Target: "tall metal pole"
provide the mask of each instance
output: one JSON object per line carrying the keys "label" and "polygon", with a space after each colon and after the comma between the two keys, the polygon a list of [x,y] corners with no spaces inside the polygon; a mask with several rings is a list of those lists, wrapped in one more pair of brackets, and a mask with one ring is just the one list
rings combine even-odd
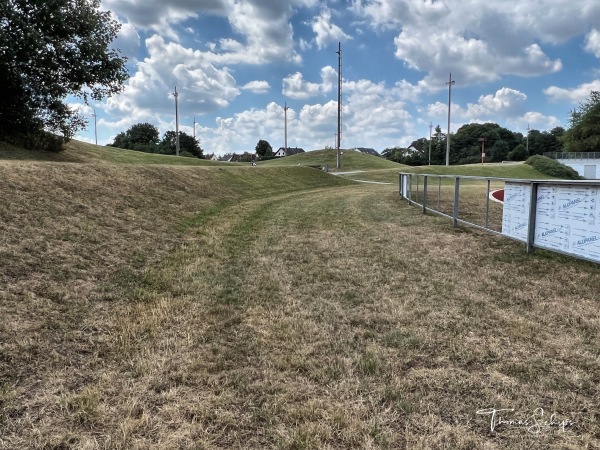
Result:
{"label": "tall metal pole", "polygon": [[193,137],[195,141],[196,135],[196,124],[197,122],[195,120],[195,116],[193,119]]}
{"label": "tall metal pole", "polygon": [[428,162],[430,166],[431,164],[431,155],[432,137],[432,124],[430,121],[429,128],[430,132],[429,137],[429,151]]}
{"label": "tall metal pole", "polygon": [[95,143],[96,147],[98,145],[97,128],[97,115],[94,107],[93,112],[94,121],[95,137]]}
{"label": "tall metal pole", "polygon": [[450,134],[451,112],[451,87],[456,83],[454,82],[456,81],[452,80],[452,77],[450,72],[449,82],[445,83],[447,84],[449,88],[448,111],[448,130],[446,140],[447,140],[446,151],[446,166],[449,166],[450,143]]}
{"label": "tall metal pole", "polygon": [[176,86],[175,85],[175,90],[173,94],[175,98],[176,114],[176,156],[179,156],[180,145],[179,132],[179,127],[178,106],[178,94]]}
{"label": "tall metal pole", "polygon": [[341,137],[342,115],[341,107],[342,97],[342,57],[341,42],[339,42],[339,48],[337,53],[338,55],[338,111],[337,134],[336,146],[337,152],[336,168],[341,168],[340,148],[341,144]]}
{"label": "tall metal pole", "polygon": [[526,141],[526,145],[527,155],[529,155],[529,149],[528,151],[529,146],[528,145],[529,135],[530,127],[528,123],[527,132]]}
{"label": "tall metal pole", "polygon": [[287,111],[289,108],[287,107],[287,103],[286,101],[284,108],[284,123],[285,121],[284,133],[285,137],[284,138],[284,155],[287,156],[288,152],[287,133]]}

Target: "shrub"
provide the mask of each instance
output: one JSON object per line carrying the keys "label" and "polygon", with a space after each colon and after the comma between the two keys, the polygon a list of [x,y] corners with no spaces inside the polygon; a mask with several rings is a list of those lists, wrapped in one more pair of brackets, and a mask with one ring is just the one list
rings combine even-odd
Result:
{"label": "shrub", "polygon": [[31,150],[38,150],[58,153],[64,150],[64,144],[66,140],[62,137],[46,131],[31,131],[30,133],[11,136],[6,136],[6,140],[12,144],[18,146]]}
{"label": "shrub", "polygon": [[583,179],[575,170],[553,159],[540,155],[535,155],[526,160],[526,164],[528,164],[538,171],[547,175],[559,178],[570,179],[574,180]]}

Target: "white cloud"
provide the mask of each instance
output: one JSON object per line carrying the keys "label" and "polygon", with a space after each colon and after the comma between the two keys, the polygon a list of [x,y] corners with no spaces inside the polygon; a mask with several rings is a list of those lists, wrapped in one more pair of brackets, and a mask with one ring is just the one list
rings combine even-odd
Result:
{"label": "white cloud", "polygon": [[[595,0],[579,0],[585,15],[570,3],[545,0],[533,3],[514,0],[491,0],[482,4],[479,0],[443,1],[376,0],[372,1],[354,2],[352,10],[371,21],[374,26],[402,29],[395,40],[397,57],[405,62],[410,68],[428,72],[424,83],[432,90],[443,88],[442,80],[451,72],[464,83],[482,83],[498,80],[503,75],[536,76],[562,70],[562,61],[548,57],[539,42],[561,43],[580,32],[582,23],[594,23],[588,14],[600,21],[600,6],[596,6]],[[581,17],[581,23],[575,25],[573,15]]]}
{"label": "white cloud", "polygon": [[345,41],[352,38],[344,32],[341,28],[336,25],[331,23],[331,12],[328,8],[324,8],[319,16],[315,17],[312,26],[313,31],[316,35],[315,40],[318,48],[322,48],[330,44]]}
{"label": "white cloud", "polygon": [[600,31],[594,28],[588,33],[586,37],[585,50],[590,53],[594,54],[598,58],[600,58]]}
{"label": "white cloud", "polygon": [[257,94],[261,94],[266,93],[269,91],[270,87],[269,83],[266,81],[255,80],[248,83],[244,85],[241,89],[244,90],[249,90],[254,93]]}
{"label": "white cloud", "polygon": [[299,72],[298,72],[283,79],[283,94],[294,99],[306,99],[326,94],[332,91],[337,84],[337,71],[330,66],[327,66],[321,69],[321,83],[308,82],[304,80],[303,75]]}
{"label": "white cloud", "polygon": [[146,40],[149,56],[138,64],[137,72],[129,79],[122,94],[109,98],[106,105],[106,112],[127,117],[112,123],[107,120],[107,124],[117,127],[142,121],[152,121],[156,122],[161,113],[170,113],[174,108],[172,93],[176,85],[178,89],[180,107],[192,109],[197,113],[214,111],[228,105],[240,92],[234,79],[227,69],[219,69],[205,59],[202,53],[183,47],[176,43],[166,43],[160,36],[154,36]]}
{"label": "white cloud", "polygon": [[563,88],[555,86],[552,86],[544,90],[544,94],[548,96],[552,102],[568,102],[572,104],[576,104],[583,101],[589,97],[591,91],[600,91],[600,80],[595,80],[591,82],[582,84],[574,88]]}

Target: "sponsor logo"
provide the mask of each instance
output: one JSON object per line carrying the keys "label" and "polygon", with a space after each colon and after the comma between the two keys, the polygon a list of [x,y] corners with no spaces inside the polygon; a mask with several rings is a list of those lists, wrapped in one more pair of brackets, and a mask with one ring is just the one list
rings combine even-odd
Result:
{"label": "sponsor logo", "polygon": [[545,237],[551,234],[558,232],[558,228],[554,228],[550,230],[548,230],[546,231],[541,233],[541,237]]}
{"label": "sponsor logo", "polygon": [[562,205],[562,209],[565,210],[565,209],[569,209],[577,205],[582,202],[582,199],[580,198],[576,198],[578,199],[571,200],[568,202]]}
{"label": "sponsor logo", "polygon": [[596,242],[600,241],[600,239],[597,234],[593,236],[585,237],[585,238],[578,240],[577,241],[576,245],[579,246],[584,246],[590,244],[596,243]]}

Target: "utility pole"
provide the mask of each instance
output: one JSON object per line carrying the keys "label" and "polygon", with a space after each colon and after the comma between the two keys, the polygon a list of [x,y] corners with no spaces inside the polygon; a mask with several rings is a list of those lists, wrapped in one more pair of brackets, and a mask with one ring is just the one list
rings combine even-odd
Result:
{"label": "utility pole", "polygon": [[197,122],[195,120],[195,116],[193,119],[193,137],[195,141],[196,138],[196,124]]}
{"label": "utility pole", "polygon": [[528,151],[529,145],[528,146],[529,137],[530,127],[528,123],[527,129],[526,144],[527,155],[529,155],[529,149]]}
{"label": "utility pole", "polygon": [[338,110],[337,133],[336,146],[337,154],[337,158],[336,165],[337,169],[341,168],[340,148],[341,144],[341,137],[342,115],[341,107],[342,97],[342,57],[341,42],[339,42],[338,55]]}
{"label": "utility pole", "polygon": [[447,84],[449,89],[448,106],[448,130],[446,140],[447,140],[446,151],[446,166],[449,166],[450,143],[450,134],[451,112],[451,87],[456,83],[454,82],[456,81],[452,80],[452,77],[450,72],[449,82],[445,83]]}
{"label": "utility pole", "polygon": [[432,137],[432,122],[430,122],[429,127],[430,132],[429,137],[429,151],[428,162],[430,166],[431,164],[431,155]]}
{"label": "utility pole", "polygon": [[97,130],[97,115],[94,107],[93,112],[94,121],[95,139],[95,143],[96,147],[98,145]]}
{"label": "utility pole", "polygon": [[179,128],[178,106],[178,94],[176,86],[175,85],[175,90],[173,94],[175,99],[176,119],[176,156],[179,156],[180,147]]}
{"label": "utility pole", "polygon": [[290,107],[287,107],[287,103],[286,101],[284,108],[284,123],[285,121],[284,130],[284,153],[286,157],[288,153],[287,133],[287,111]]}

